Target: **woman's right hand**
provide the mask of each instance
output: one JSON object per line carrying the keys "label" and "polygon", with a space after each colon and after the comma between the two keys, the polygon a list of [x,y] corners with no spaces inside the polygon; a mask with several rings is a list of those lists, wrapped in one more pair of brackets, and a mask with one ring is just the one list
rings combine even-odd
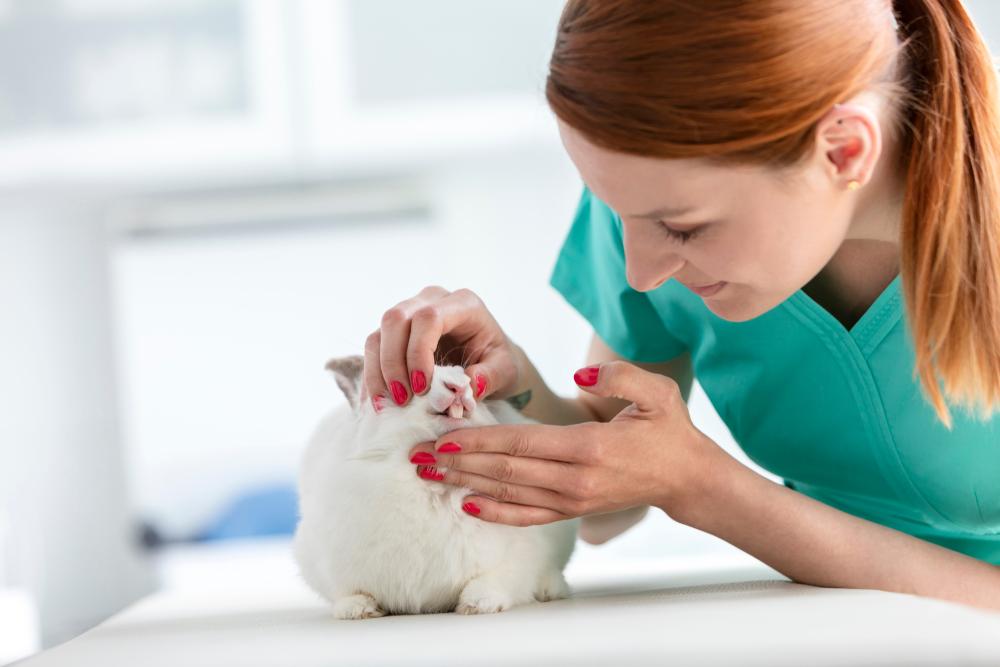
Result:
{"label": "woman's right hand", "polygon": [[430,387],[437,351],[439,363],[462,365],[470,379],[476,401],[492,394],[496,398],[507,396],[516,386],[521,374],[516,346],[511,342],[478,296],[469,289],[461,289],[451,292],[439,286],[427,286],[414,297],[398,303],[383,314],[379,329],[368,336],[365,345],[364,381],[367,392],[378,412],[380,397],[390,397],[398,405],[405,405],[413,394],[422,395]]}

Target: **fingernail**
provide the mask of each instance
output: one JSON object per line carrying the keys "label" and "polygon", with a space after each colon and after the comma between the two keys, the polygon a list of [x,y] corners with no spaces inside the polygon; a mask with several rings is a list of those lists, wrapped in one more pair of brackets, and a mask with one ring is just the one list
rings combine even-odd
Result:
{"label": "fingernail", "polygon": [[475,515],[480,515],[481,510],[475,503],[471,502],[467,502],[462,505],[462,509],[468,513]]}
{"label": "fingernail", "polygon": [[438,472],[436,468],[432,467],[427,467],[420,472],[420,477],[437,481],[440,481],[444,479],[444,475]]}
{"label": "fingernail", "polygon": [[424,373],[421,370],[411,371],[411,387],[414,393],[417,394],[421,393],[426,387],[426,378]]}
{"label": "fingernail", "polygon": [[436,451],[441,453],[445,453],[460,452],[462,448],[458,443],[452,442],[446,442],[438,447]]}
{"label": "fingernail", "polygon": [[436,461],[435,457],[431,454],[426,452],[417,452],[410,458],[410,462],[413,463],[418,464],[435,463]]}
{"label": "fingernail", "polygon": [[599,370],[599,366],[590,366],[578,370],[574,375],[574,379],[577,384],[581,386],[593,386],[597,382]]}
{"label": "fingernail", "polygon": [[476,385],[476,399],[482,396],[485,390],[486,386],[486,377],[480,374],[475,375]]}
{"label": "fingernail", "polygon": [[371,399],[374,411],[377,413],[381,412],[384,408],[384,405],[382,403],[386,398],[381,394],[375,394]]}
{"label": "fingernail", "polygon": [[407,396],[407,391],[401,382],[395,380],[390,382],[390,387],[393,397],[394,402],[398,405],[402,405],[405,401]]}

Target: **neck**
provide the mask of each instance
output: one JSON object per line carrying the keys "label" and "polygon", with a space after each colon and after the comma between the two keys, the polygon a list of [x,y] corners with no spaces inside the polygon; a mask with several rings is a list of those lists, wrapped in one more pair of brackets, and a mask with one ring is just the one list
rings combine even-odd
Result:
{"label": "neck", "polygon": [[898,247],[905,185],[897,167],[898,162],[895,150],[887,150],[881,155],[871,179],[858,193],[858,201],[844,241],[873,241],[890,243]]}

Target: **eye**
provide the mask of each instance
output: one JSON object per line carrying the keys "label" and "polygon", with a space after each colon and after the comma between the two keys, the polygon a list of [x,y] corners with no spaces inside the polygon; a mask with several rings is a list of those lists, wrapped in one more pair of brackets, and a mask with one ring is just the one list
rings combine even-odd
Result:
{"label": "eye", "polygon": [[698,227],[690,230],[683,231],[674,229],[669,227],[662,221],[660,221],[658,226],[666,233],[669,238],[683,244],[693,239],[699,235],[702,230],[702,227]]}

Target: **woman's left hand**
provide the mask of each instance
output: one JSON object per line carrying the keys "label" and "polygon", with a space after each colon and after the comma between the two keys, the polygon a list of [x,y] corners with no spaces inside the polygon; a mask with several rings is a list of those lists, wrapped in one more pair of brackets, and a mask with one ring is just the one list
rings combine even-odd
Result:
{"label": "woman's left hand", "polygon": [[[729,455],[693,425],[677,383],[668,377],[650,372],[620,360],[580,369],[574,376],[581,389],[597,395],[633,401],[608,423],[592,422],[563,426],[532,424],[509,424],[461,429],[444,434],[436,441],[417,444],[410,452],[411,457],[418,454],[416,474],[429,481],[471,488],[476,494],[465,497],[464,511],[484,520],[518,526],[543,524],[589,514],[603,513],[639,505],[654,505],[673,516],[711,477],[711,469]],[[427,453],[435,458],[429,463]]]}

